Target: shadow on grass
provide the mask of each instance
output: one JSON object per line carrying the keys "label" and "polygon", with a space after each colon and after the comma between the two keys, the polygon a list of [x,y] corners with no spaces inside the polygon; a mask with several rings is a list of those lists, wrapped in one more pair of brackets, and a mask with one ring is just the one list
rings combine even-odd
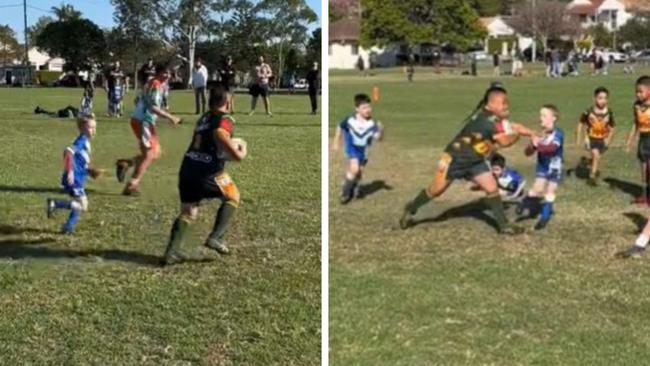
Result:
{"label": "shadow on grass", "polygon": [[608,177],[602,180],[609,185],[610,189],[616,189],[621,191],[629,195],[633,198],[640,196],[643,192],[642,186],[638,184],[625,181],[616,178]]}
{"label": "shadow on grass", "polygon": [[54,234],[58,233],[58,231],[47,229],[29,228],[23,227],[19,227],[8,225],[0,225],[0,234],[5,235],[11,235],[27,233],[38,234]]}
{"label": "shadow on grass", "polygon": [[251,123],[241,122],[240,125],[251,126],[272,127],[294,127],[292,128],[299,127],[319,127],[320,129],[321,125],[319,124],[305,124],[285,123],[287,124],[279,123]]}
{"label": "shadow on grass", "polygon": [[566,171],[567,176],[575,176],[577,179],[584,180],[588,179],[590,175],[590,171],[589,160],[585,157],[581,157],[579,163],[573,168]]}
{"label": "shadow on grass", "polygon": [[376,180],[366,184],[364,184],[359,187],[359,192],[361,196],[360,198],[366,197],[378,192],[382,190],[385,190],[389,191],[393,189],[393,187],[389,185],[383,180]]}
{"label": "shadow on grass", "polygon": [[[68,195],[62,188],[54,187],[22,186],[16,186],[0,185],[0,192],[19,193],[42,193],[61,194]],[[86,188],[85,192],[91,195],[114,196],[122,196],[117,193],[112,193],[104,192]]]}
{"label": "shadow on grass", "polygon": [[476,219],[485,222],[496,230],[498,230],[498,224],[493,218],[484,212],[487,208],[482,200],[475,200],[463,205],[451,208],[436,217],[427,218],[419,220],[415,220],[412,222],[412,226],[428,223],[442,222],[450,219],[467,217]]}
{"label": "shadow on grass", "polygon": [[623,215],[635,224],[637,228],[637,232],[640,233],[643,229],[645,226],[647,222],[647,218],[643,215],[642,215],[638,213],[633,212],[629,213],[624,213]]}

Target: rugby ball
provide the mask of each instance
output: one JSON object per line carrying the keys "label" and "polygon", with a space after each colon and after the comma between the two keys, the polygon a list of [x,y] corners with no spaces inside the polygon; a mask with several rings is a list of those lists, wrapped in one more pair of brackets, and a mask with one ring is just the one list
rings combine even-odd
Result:
{"label": "rugby ball", "polygon": [[[224,148],[220,151],[222,151],[220,158],[227,161],[232,161],[236,160],[229,150],[225,148]],[[240,138],[233,138],[232,141],[236,144],[239,151],[245,150],[247,146],[247,142],[244,140]]]}

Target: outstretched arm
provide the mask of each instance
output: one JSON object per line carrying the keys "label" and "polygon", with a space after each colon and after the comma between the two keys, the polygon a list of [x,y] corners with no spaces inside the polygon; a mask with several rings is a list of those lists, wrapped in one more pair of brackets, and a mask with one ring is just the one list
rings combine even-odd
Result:
{"label": "outstretched arm", "polygon": [[335,135],[332,142],[332,150],[337,151],[338,151],[339,147],[340,147],[340,143],[342,139],[342,131],[340,127],[337,127],[336,130]]}

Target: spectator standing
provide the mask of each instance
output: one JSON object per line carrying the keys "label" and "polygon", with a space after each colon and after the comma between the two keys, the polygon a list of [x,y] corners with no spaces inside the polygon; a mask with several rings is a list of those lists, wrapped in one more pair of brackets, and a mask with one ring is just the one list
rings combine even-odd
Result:
{"label": "spectator standing", "polygon": [[255,68],[255,82],[251,85],[250,94],[252,95],[251,108],[249,115],[253,115],[255,112],[258,97],[262,97],[267,115],[272,116],[270,100],[270,90],[269,81],[273,74],[270,65],[266,63],[263,56],[259,56],[258,64]]}
{"label": "spectator standing", "polygon": [[151,79],[155,76],[155,66],[152,58],[149,58],[145,64],[141,67],[138,73],[138,80],[140,84],[141,88]]}
{"label": "spectator standing", "polygon": [[108,117],[121,117],[121,110],[123,94],[123,83],[124,75],[119,61],[116,61],[107,74],[106,81],[106,87],[108,99]]}
{"label": "spectator standing", "polygon": [[495,51],[493,55],[493,64],[494,70],[493,74],[495,77],[499,77],[500,75],[500,59],[499,55],[497,51]]}
{"label": "spectator standing", "polygon": [[221,85],[228,94],[228,102],[230,105],[230,113],[233,114],[235,113],[234,90],[236,86],[236,71],[233,64],[233,60],[231,56],[227,56],[225,63],[223,65],[219,71],[219,77]]}
{"label": "spectator standing", "polygon": [[201,114],[205,113],[206,109],[206,87],[208,80],[208,71],[206,67],[202,63],[202,58],[197,58],[195,62],[195,66],[192,70],[192,85],[194,90],[195,98],[195,114]]}
{"label": "spectator standing", "polygon": [[307,75],[308,88],[308,92],[310,100],[311,106],[311,114],[314,115],[317,113],[317,96],[319,88],[320,73],[319,66],[318,62],[314,62],[310,70]]}

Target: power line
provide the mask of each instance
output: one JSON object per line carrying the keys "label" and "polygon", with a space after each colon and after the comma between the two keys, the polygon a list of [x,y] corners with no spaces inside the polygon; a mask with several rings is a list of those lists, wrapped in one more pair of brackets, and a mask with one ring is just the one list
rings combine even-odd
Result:
{"label": "power line", "polygon": [[17,7],[21,7],[24,5],[22,4],[13,4],[9,5],[0,5],[0,8],[8,8]]}
{"label": "power line", "polygon": [[45,13],[51,13],[51,11],[47,10],[37,7],[31,5],[27,5],[27,7],[33,10],[37,10]]}

